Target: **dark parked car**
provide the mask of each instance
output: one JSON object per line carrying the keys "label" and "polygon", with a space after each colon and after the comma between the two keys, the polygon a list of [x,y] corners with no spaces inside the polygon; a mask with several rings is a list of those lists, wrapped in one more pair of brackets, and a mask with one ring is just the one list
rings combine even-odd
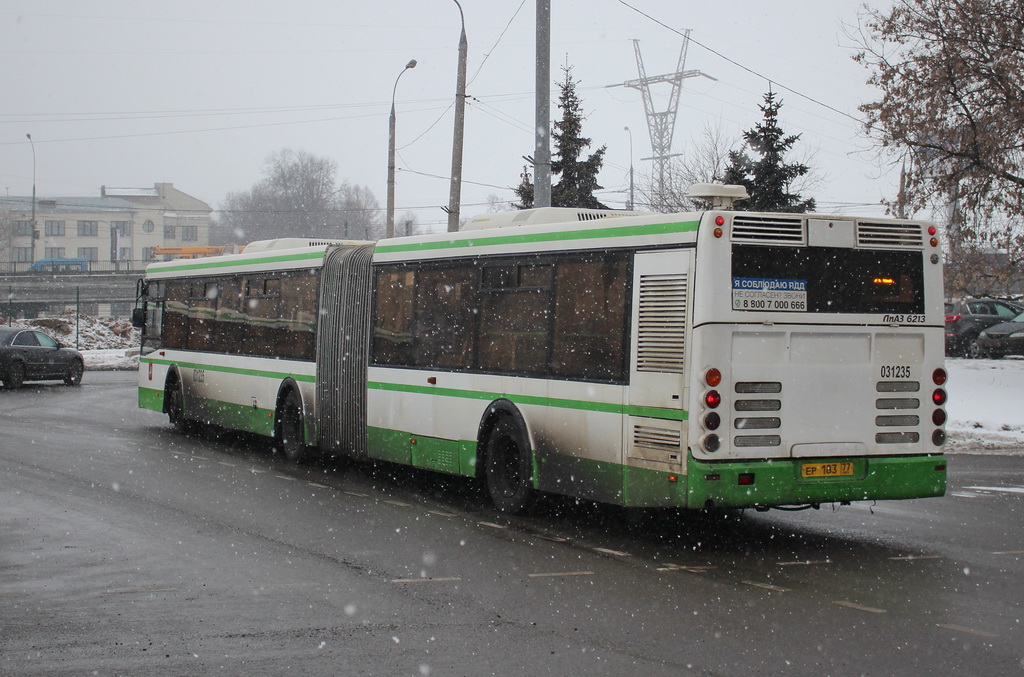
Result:
{"label": "dark parked car", "polygon": [[63,380],[65,384],[75,386],[80,385],[84,369],[83,356],[76,350],[63,346],[53,338],[44,332],[36,330],[7,327],[0,327],[0,378],[7,389],[17,389],[26,381],[51,380]]}
{"label": "dark parked car", "polygon": [[945,304],[945,349],[948,356],[978,357],[977,339],[982,330],[997,324],[1011,320],[1024,311],[1024,306],[1017,303],[987,298],[978,298]]}
{"label": "dark parked car", "polygon": [[1024,312],[1009,322],[1004,322],[993,326],[981,332],[976,342],[979,356],[999,358],[1012,354],[1019,355],[1024,355]]}

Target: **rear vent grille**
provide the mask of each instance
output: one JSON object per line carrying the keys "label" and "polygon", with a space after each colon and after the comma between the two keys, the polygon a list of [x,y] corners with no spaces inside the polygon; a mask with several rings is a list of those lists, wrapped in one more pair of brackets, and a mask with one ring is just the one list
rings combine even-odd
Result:
{"label": "rear vent grille", "polygon": [[[883,412],[875,417],[876,432],[875,437],[876,444],[910,444],[919,442],[920,434],[917,429],[921,423],[921,416],[913,411],[921,409],[921,399],[914,397],[881,397],[876,400],[876,409]],[[922,385],[916,381],[880,381],[876,383],[876,393],[918,393]],[[906,430],[893,430],[902,427]]]}
{"label": "rear vent grille", "polygon": [[677,452],[680,446],[681,436],[681,431],[640,425],[634,426],[633,438],[634,446],[668,452]]}
{"label": "rear vent grille", "polygon": [[[783,400],[775,398],[736,398],[733,403],[733,409],[736,414],[732,422],[734,431],[740,432],[781,429],[783,419],[777,415],[756,415],[761,412],[780,412]],[[751,381],[741,381],[734,384],[734,391],[739,395],[749,395],[782,394],[782,383],[778,381],[755,382]],[[738,448],[765,447],[781,447],[781,436],[769,434],[738,434],[733,437],[733,445]]]}
{"label": "rear vent grille", "polygon": [[921,249],[924,245],[924,238],[920,224],[894,223],[876,223],[863,221],[857,223],[857,240],[858,246],[872,248],[912,248]]}
{"label": "rear vent grille", "polygon": [[637,370],[644,372],[658,372],[683,373],[686,330],[687,275],[650,275],[640,277]]}
{"label": "rear vent grille", "polygon": [[806,231],[803,219],[798,217],[789,218],[785,217],[751,216],[744,215],[733,217],[731,237],[733,241],[754,242],[768,244],[788,244],[796,246],[806,245]]}

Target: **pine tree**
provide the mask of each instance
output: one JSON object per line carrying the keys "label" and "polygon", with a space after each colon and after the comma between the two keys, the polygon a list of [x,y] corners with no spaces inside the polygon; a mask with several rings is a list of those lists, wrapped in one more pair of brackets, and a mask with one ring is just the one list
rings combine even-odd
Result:
{"label": "pine tree", "polygon": [[815,210],[814,198],[805,199],[800,195],[789,192],[792,182],[810,171],[808,165],[797,163],[785,164],[785,156],[799,139],[800,135],[785,135],[778,123],[778,112],[783,103],[775,100],[775,94],[770,91],[764,95],[764,105],[759,106],[764,118],[762,123],[744,133],[745,144],[760,157],[754,160],[743,150],[729,152],[729,162],[723,178],[725,183],[745,186],[750,198],[737,204],[737,209],[756,211],[801,213]]}
{"label": "pine tree", "polygon": [[[551,206],[602,209],[609,208],[594,197],[594,192],[603,188],[597,181],[597,176],[603,165],[603,159],[606,149],[605,145],[581,160],[586,149],[590,147],[592,140],[581,136],[584,117],[582,113],[582,103],[576,92],[576,84],[571,75],[571,66],[563,67],[565,78],[560,87],[559,107],[562,111],[562,119],[554,123],[553,137],[556,154],[551,166],[552,175],[561,177],[557,183],[551,187]],[[520,185],[513,189],[519,200],[519,208],[529,208],[533,206],[534,187],[529,174],[524,168]]]}

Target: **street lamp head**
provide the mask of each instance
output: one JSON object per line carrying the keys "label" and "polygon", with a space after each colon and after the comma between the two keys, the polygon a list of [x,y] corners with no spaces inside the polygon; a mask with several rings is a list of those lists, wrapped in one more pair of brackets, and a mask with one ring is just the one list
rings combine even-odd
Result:
{"label": "street lamp head", "polygon": [[406,64],[405,68],[407,69],[411,69],[416,67],[417,63],[416,59],[412,59]]}
{"label": "street lamp head", "polygon": [[31,135],[30,133],[26,133],[26,138],[31,141],[32,139]]}

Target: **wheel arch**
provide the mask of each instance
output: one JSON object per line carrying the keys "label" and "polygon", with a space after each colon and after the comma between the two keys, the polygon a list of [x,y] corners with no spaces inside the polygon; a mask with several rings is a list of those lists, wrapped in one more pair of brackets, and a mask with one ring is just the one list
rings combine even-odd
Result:
{"label": "wheel arch", "polygon": [[483,477],[485,466],[483,462],[489,437],[497,421],[504,416],[510,417],[523,434],[531,452],[536,449],[531,429],[518,406],[507,398],[500,398],[491,402],[484,411],[478,426],[476,449],[476,477]]}
{"label": "wheel arch", "polygon": [[301,418],[302,418],[303,435],[307,444],[310,437],[309,420],[307,403],[304,397],[297,381],[291,377],[287,377],[280,383],[275,400],[274,413],[274,424],[273,429],[275,438],[280,437],[281,416],[283,404],[289,395],[294,392],[299,401]]}
{"label": "wheel arch", "polygon": [[184,393],[181,376],[177,365],[171,365],[168,369],[164,379],[164,386],[163,391],[165,395],[163,399],[162,413],[169,414],[169,399],[166,394],[171,386],[175,385],[182,389],[182,395],[184,398]]}

